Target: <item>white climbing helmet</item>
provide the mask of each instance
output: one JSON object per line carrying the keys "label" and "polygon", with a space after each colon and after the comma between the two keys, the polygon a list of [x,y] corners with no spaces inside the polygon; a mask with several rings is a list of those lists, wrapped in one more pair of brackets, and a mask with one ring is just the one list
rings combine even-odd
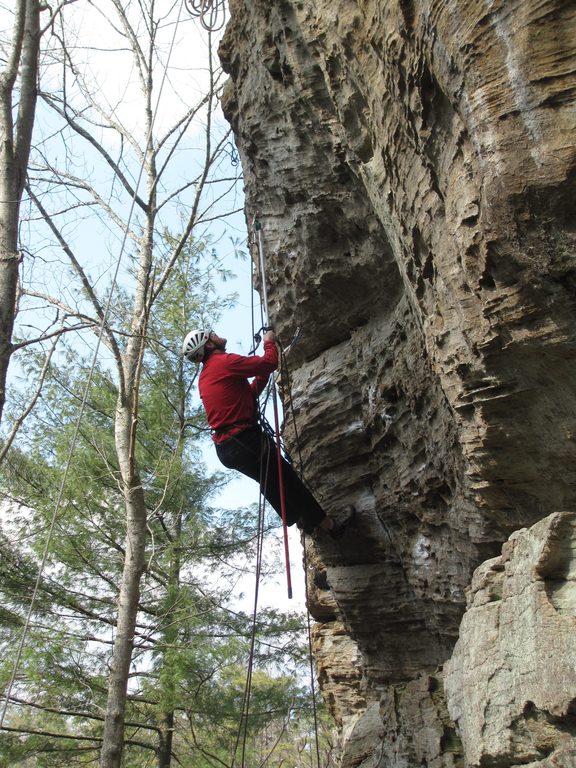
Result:
{"label": "white climbing helmet", "polygon": [[210,336],[210,330],[198,329],[188,333],[183,342],[182,353],[189,361],[199,362],[203,355],[204,347]]}

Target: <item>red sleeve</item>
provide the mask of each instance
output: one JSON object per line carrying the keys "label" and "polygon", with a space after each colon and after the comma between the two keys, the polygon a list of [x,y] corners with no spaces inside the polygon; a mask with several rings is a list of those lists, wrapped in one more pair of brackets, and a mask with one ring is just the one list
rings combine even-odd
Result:
{"label": "red sleeve", "polygon": [[266,366],[262,365],[262,369],[257,373],[252,375],[256,376],[250,384],[253,393],[256,398],[264,389],[268,381],[270,373],[277,368],[278,362],[278,351],[275,342],[271,341],[264,341],[264,355],[257,358],[249,358],[262,362],[267,361]]}
{"label": "red sleeve", "polygon": [[264,354],[261,356],[253,356],[247,357],[230,353],[227,357],[227,369],[229,374],[245,378],[253,377],[264,378],[266,382],[270,374],[278,366],[278,352],[275,342],[268,341],[264,343]]}

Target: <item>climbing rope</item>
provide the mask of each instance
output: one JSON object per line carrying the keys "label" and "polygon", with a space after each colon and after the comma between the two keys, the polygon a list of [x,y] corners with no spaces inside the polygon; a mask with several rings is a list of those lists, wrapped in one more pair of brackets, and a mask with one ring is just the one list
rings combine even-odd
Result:
{"label": "climbing rope", "polygon": [[[313,659],[312,636],[309,606],[310,600],[308,585],[308,557],[305,544],[303,550],[303,562],[305,582],[305,598],[307,621],[307,631],[309,659],[311,698],[312,702],[317,768],[320,768],[321,764],[318,725],[317,702]],[[291,417],[295,436],[294,440],[298,459],[300,479],[304,482],[303,463],[300,440],[295,415],[291,382],[284,349],[281,346],[281,374],[283,390],[286,394],[289,412]]]}
{"label": "climbing rope", "polygon": [[226,18],[226,0],[185,0],[185,6],[190,15],[194,18],[199,18],[201,24],[208,32],[215,32],[219,31],[223,28]]}
{"label": "climbing rope", "polygon": [[[278,401],[276,387],[272,385],[272,398],[276,444],[278,474],[283,535],[288,599],[293,599],[292,587],[287,525],[286,520],[286,507],[284,481],[282,467],[282,463]],[[261,310],[265,319],[264,327],[268,327],[269,319],[269,311],[265,265],[265,259],[261,226],[255,217],[254,226],[257,236],[257,242],[259,258],[262,305]]]}
{"label": "climbing rope", "polygon": [[223,150],[227,154],[230,163],[232,167],[236,168],[240,163],[240,158],[237,150],[233,142],[229,141],[224,145]]}
{"label": "climbing rope", "polygon": [[232,760],[230,768],[234,768],[236,755],[240,741],[242,739],[241,758],[241,768],[245,768],[245,763],[248,734],[248,725],[252,683],[257,625],[259,591],[262,566],[262,559],[264,535],[266,480],[268,476],[270,451],[267,451],[266,465],[264,470],[264,462],[261,462],[259,484],[260,489],[258,509],[258,518],[256,544],[256,562],[254,600],[253,609],[250,646],[248,658],[247,673],[241,708],[238,732],[232,756]]}
{"label": "climbing rope", "polygon": [[[283,390],[286,394],[295,436],[295,442],[298,458],[300,479],[304,482],[302,458],[299,435],[296,422],[291,383],[284,349],[279,342],[280,352],[280,379]],[[312,639],[310,614],[307,609],[307,632],[309,659],[311,696],[313,716],[317,768],[321,766],[318,726],[317,702],[312,647]],[[260,307],[262,331],[265,329],[266,323],[269,319],[267,289],[261,226],[254,217],[254,228],[256,232],[260,271],[260,287],[263,300]],[[287,530],[283,513],[285,551],[287,563],[288,596],[292,597],[287,544]],[[306,549],[304,546],[305,598],[307,607],[309,606],[308,573],[308,563]],[[278,461],[280,469],[280,439],[277,406],[274,400],[275,410],[276,442],[278,453]],[[252,290],[252,332],[255,342],[254,353],[260,341],[259,335],[254,332],[254,303]],[[260,420],[263,431],[272,432],[270,425],[266,421],[261,407]],[[251,678],[251,668],[256,627],[255,622],[250,657],[249,674]],[[253,259],[251,261],[251,285],[254,285]],[[289,347],[297,342],[300,330],[298,329]],[[272,382],[272,390],[275,397],[276,387]],[[280,485],[283,492],[282,476],[280,472]]]}

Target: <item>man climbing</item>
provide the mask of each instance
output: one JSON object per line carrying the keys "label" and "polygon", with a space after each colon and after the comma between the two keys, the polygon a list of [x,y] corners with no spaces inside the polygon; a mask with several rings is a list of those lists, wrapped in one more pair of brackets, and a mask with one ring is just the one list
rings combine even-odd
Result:
{"label": "man climbing", "polygon": [[[264,354],[260,356],[244,356],[226,352],[227,340],[208,330],[200,329],[189,333],[183,341],[183,354],[190,361],[203,364],[199,379],[199,390],[219,460],[228,468],[235,469],[260,483],[261,490],[274,509],[281,516],[280,486],[275,441],[263,432],[258,422],[257,398],[264,389],[270,375],[278,367],[278,351],[273,330],[267,331],[264,337]],[[324,511],[287,461],[281,458],[287,526],[296,524],[309,534],[317,527],[338,538],[342,530]]]}

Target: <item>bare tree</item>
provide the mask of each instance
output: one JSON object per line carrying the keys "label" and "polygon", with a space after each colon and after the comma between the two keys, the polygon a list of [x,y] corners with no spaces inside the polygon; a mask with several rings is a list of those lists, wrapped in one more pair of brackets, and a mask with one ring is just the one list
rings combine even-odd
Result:
{"label": "bare tree", "polygon": [[[92,325],[106,349],[116,373],[117,399],[114,428],[119,483],[124,499],[126,534],[124,565],[118,598],[118,610],[110,672],[100,764],[103,768],[119,768],[124,747],[124,720],[140,594],[140,581],[146,567],[147,514],[141,469],[136,458],[139,410],[139,392],[151,313],[173,267],[182,256],[188,239],[203,223],[222,215],[218,200],[236,183],[235,173],[223,179],[220,164],[224,165],[229,135],[226,128],[215,140],[214,111],[218,104],[220,71],[214,65],[209,33],[204,92],[166,127],[166,119],[158,120],[157,98],[166,81],[170,87],[169,44],[159,45],[160,32],[178,27],[177,4],[147,0],[134,3],[111,0],[107,3],[91,4],[95,20],[106,25],[108,53],[128,54],[135,78],[127,83],[126,92],[132,100],[139,93],[139,120],[128,126],[126,111],[114,96],[103,94],[76,58],[79,46],[68,39],[70,27],[61,26],[62,63],[58,89],[40,93],[50,113],[51,137],[35,155],[29,171],[29,193],[40,218],[45,222],[52,242],[63,254],[81,289],[75,292],[67,287],[67,294],[77,297],[72,301],[24,284],[23,296],[53,305],[70,322]],[[121,255],[130,261],[128,269],[122,266],[121,257],[108,268],[116,275],[102,293],[91,268],[71,236],[85,215],[96,210],[101,233],[108,232]],[[170,206],[176,206],[181,234],[176,239],[164,237]],[[113,291],[120,289],[129,300],[128,316],[119,314]],[[182,171],[183,158],[189,158],[187,177],[180,183],[175,182],[174,165]],[[101,245],[92,261],[100,265]],[[14,251],[10,261],[17,269],[17,256]],[[47,283],[54,276],[46,274],[42,280]],[[86,159],[79,171],[79,157]],[[195,126],[201,120],[202,132]]]}
{"label": "bare tree", "polygon": [[40,43],[40,0],[17,0],[12,38],[4,69],[0,76],[0,198],[0,421],[6,398],[6,378],[12,350],[12,337],[16,304],[19,264],[21,258],[18,247],[19,212],[25,182],[33,128],[37,96],[36,88]]}
{"label": "bare tree", "polygon": [[[3,415],[6,398],[7,375],[11,357],[15,349],[12,338],[17,307],[19,272],[22,256],[19,240],[20,213],[34,128],[38,93],[37,84],[42,40],[45,32],[50,28],[65,6],[72,4],[76,0],[62,0],[53,11],[39,0],[16,0],[14,4],[11,40],[5,42],[2,52],[4,68],[0,74],[0,319],[0,422]],[[41,13],[49,10],[45,26],[41,28]]]}

